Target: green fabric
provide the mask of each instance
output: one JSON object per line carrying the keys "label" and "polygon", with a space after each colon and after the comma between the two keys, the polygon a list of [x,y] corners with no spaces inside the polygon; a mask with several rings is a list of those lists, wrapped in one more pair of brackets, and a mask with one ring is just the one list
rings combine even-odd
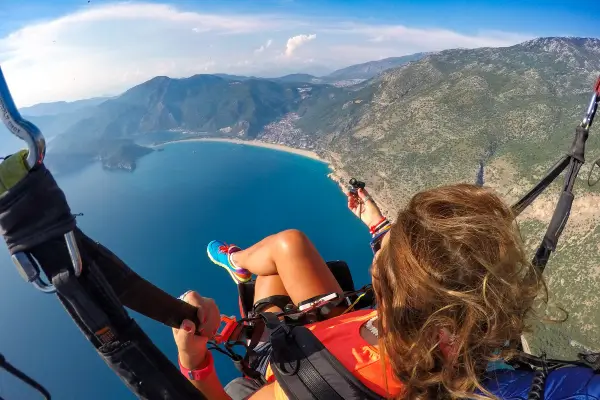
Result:
{"label": "green fabric", "polygon": [[10,156],[0,163],[0,195],[1,195],[14,186],[28,174],[28,168],[26,160],[28,154],[28,150],[21,150],[21,151]]}

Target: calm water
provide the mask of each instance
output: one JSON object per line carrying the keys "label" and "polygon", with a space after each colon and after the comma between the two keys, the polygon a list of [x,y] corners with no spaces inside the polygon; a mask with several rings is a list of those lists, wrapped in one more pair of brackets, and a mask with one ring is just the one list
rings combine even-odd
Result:
{"label": "calm water", "polygon": [[[97,163],[73,175],[57,177],[75,213],[84,212],[78,223],[87,234],[105,244],[144,277],[176,297],[190,288],[215,299],[224,314],[237,314],[236,290],[227,273],[207,261],[205,246],[212,238],[247,246],[270,234],[289,228],[297,228],[306,232],[326,259],[346,259],[351,266],[357,286],[369,282],[368,268],[371,258],[368,232],[346,208],[345,198],[335,183],[327,178],[327,165],[303,157],[266,149],[220,143],[180,143],[167,146],[163,152],[156,152],[141,159],[135,173],[105,172]],[[21,280],[10,260],[5,247],[0,245],[0,351],[8,360],[36,378],[48,388],[56,399],[128,399],[134,398],[89,345],[53,296],[40,293]],[[176,353],[170,329],[136,314],[137,320],[161,349],[176,363]],[[6,373],[0,372],[0,396],[7,400],[24,400],[40,398]],[[227,359],[215,353],[219,375],[224,383],[238,375]]]}

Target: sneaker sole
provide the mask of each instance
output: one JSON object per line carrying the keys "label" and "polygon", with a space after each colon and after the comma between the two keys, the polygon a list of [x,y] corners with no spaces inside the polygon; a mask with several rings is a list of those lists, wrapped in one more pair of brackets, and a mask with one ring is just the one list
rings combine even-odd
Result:
{"label": "sneaker sole", "polygon": [[251,277],[246,280],[242,280],[238,278],[228,266],[220,262],[213,258],[208,249],[207,250],[207,254],[211,262],[225,269],[229,274],[233,280],[235,284],[245,283],[251,280]]}

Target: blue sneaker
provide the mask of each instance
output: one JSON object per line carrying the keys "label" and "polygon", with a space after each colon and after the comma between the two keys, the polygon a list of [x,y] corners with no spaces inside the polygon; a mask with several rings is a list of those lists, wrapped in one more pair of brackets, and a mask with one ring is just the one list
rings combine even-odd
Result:
{"label": "blue sneaker", "polygon": [[246,269],[235,267],[231,259],[231,254],[241,250],[238,246],[232,245],[228,245],[220,241],[212,240],[207,247],[207,253],[209,258],[213,263],[226,269],[236,284],[244,283],[250,281],[252,274]]}

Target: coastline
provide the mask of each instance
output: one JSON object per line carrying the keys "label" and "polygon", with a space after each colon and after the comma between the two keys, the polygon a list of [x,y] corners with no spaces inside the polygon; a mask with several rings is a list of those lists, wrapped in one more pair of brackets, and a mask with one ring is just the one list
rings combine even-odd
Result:
{"label": "coastline", "polygon": [[[193,138],[169,141],[147,147],[155,148],[159,148],[165,145],[176,143],[191,142],[219,142],[267,148],[272,150],[281,151],[302,156],[327,164],[330,170],[327,177],[336,183],[340,188],[343,193],[347,193],[347,183],[351,177],[347,173],[335,165],[335,157],[331,160],[327,160],[320,156],[314,151],[295,148],[285,145],[270,143],[257,140],[247,140],[224,138],[202,138],[197,137]],[[372,188],[369,192],[376,202],[383,214],[390,217],[392,208],[388,206],[387,202],[377,193]]]}
{"label": "coastline", "polygon": [[154,145],[148,147],[157,148],[169,144],[187,142],[219,142],[250,146],[259,147],[291,153],[312,159],[323,163],[330,164],[315,152],[310,150],[298,149],[284,145],[265,142],[254,140],[246,140],[223,138],[189,138],[191,139],[174,140]]}

